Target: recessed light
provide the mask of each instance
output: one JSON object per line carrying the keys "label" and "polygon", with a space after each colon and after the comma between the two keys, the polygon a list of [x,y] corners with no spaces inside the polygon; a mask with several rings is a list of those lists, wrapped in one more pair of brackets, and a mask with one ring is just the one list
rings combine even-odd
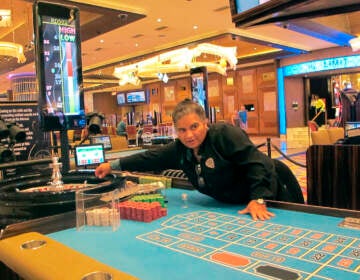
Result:
{"label": "recessed light", "polygon": [[159,18],[158,17],[157,22],[161,22],[162,20],[163,19]]}
{"label": "recessed light", "polygon": [[198,27],[199,26],[195,25],[193,27],[194,30],[198,29]]}
{"label": "recessed light", "polygon": [[140,45],[137,43],[135,43],[135,47],[138,47]]}
{"label": "recessed light", "polygon": [[104,40],[102,39],[100,39],[100,43],[104,43]]}

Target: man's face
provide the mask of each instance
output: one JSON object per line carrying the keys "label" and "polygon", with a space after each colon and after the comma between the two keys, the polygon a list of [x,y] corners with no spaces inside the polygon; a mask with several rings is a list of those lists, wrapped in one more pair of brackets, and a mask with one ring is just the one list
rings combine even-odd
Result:
{"label": "man's face", "polygon": [[187,147],[193,149],[197,151],[199,147],[205,139],[208,128],[207,125],[207,120],[202,120],[196,113],[191,113],[184,116],[177,121],[176,126],[177,135],[180,141]]}

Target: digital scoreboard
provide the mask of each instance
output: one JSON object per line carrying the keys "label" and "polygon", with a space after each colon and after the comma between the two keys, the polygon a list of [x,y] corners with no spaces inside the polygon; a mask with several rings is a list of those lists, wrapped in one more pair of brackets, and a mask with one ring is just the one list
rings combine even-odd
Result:
{"label": "digital scoreboard", "polygon": [[45,131],[71,129],[80,129],[86,126],[86,118],[84,110],[84,103],[82,73],[80,29],[79,18],[79,11],[76,7],[66,6],[45,2],[38,1],[34,5],[34,23],[36,43],[36,63],[37,75],[39,83],[39,112],[41,128]]}

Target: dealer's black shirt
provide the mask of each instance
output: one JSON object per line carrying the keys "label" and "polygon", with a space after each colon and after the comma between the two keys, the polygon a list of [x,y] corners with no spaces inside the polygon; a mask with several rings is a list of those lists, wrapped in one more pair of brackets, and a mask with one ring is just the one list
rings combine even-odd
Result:
{"label": "dealer's black shirt", "polygon": [[249,200],[258,198],[275,199],[277,191],[276,177],[273,162],[268,156],[258,150],[250,140],[245,132],[239,128],[226,124],[215,124],[210,126],[206,137],[199,150],[199,154],[201,157],[200,163],[196,160],[191,149],[187,148],[178,140],[162,147],[125,157],[111,163],[112,169],[119,169],[129,171],[159,171],[169,169],[182,169],[192,184],[199,191],[221,201],[235,203],[247,203]]}

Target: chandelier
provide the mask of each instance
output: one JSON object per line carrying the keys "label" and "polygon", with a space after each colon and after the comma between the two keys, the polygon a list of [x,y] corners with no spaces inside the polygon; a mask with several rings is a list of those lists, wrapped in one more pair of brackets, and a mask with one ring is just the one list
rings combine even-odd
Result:
{"label": "chandelier", "polygon": [[[235,69],[237,62],[236,47],[224,47],[208,43],[202,43],[191,49],[187,47],[163,53],[145,60],[125,66],[115,68],[113,75],[119,79],[119,85],[124,85],[128,83],[135,85],[139,85],[141,82],[141,78],[155,78],[157,77],[165,82],[164,77],[168,77],[167,74],[172,73],[186,72],[193,68],[206,66],[209,72],[216,72],[222,75],[226,75],[227,65],[228,63],[231,68]],[[218,58],[214,61],[209,62],[201,61],[198,58],[202,55],[212,55]]]}
{"label": "chandelier", "polygon": [[[24,54],[24,50],[22,45],[15,43],[14,37],[12,42],[4,41],[0,41],[0,55],[3,56],[8,56],[17,58],[17,62],[20,63],[24,63],[26,62],[26,58]],[[11,27],[12,23],[12,14],[11,9],[0,9],[0,27],[3,28]],[[13,38],[14,36],[15,38],[14,31],[14,30],[12,30],[13,34]]]}
{"label": "chandelier", "polygon": [[7,9],[0,9],[0,27],[10,27],[11,25],[11,10]]}
{"label": "chandelier", "polygon": [[5,56],[9,56],[17,58],[17,62],[20,63],[24,63],[26,62],[26,58],[24,54],[23,47],[22,45],[10,42],[6,42],[0,41],[0,55]]}

